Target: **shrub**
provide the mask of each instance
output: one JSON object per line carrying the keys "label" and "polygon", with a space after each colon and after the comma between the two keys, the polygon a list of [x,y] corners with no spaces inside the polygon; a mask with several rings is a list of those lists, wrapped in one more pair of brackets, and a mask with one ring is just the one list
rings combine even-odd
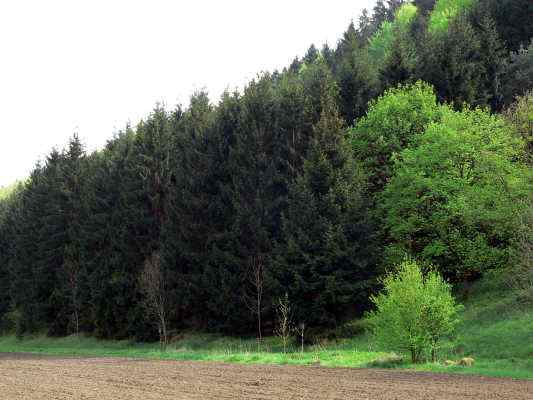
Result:
{"label": "shrub", "polygon": [[384,279],[384,289],[379,295],[371,297],[376,309],[368,315],[375,339],[381,345],[391,350],[410,353],[413,364],[422,360],[423,354],[430,349],[433,361],[435,360],[440,341],[443,337],[451,335],[458,322],[457,314],[460,308],[456,303],[451,293],[451,286],[445,282],[437,272],[431,270],[425,277],[416,261],[407,259],[398,266],[398,272],[391,274]]}

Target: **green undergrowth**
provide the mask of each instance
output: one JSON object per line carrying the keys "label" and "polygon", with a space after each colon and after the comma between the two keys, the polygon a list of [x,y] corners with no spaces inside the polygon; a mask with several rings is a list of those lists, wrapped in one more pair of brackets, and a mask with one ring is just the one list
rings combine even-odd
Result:
{"label": "green undergrowth", "polygon": [[[408,357],[401,357],[374,346],[371,337],[364,333],[346,339],[337,337],[365,324],[351,323],[348,329],[333,332],[317,344],[306,346],[302,353],[295,342],[285,354],[280,342],[275,336],[266,338],[259,349],[255,338],[233,338],[212,334],[184,333],[174,340],[165,352],[161,352],[157,344],[142,344],[129,341],[103,341],[87,336],[56,338],[41,336],[26,337],[21,340],[12,335],[0,337],[0,352],[24,352],[54,355],[102,357],[106,356],[172,360],[207,361],[245,363],[301,365],[319,365],[325,367],[375,368],[398,368],[422,371],[468,374],[523,379],[533,379],[533,313],[531,304],[519,302],[516,294],[506,289],[501,278],[490,277],[472,287],[468,292],[461,288],[457,292],[459,299],[465,306],[462,316],[463,320],[453,341],[445,343],[439,354],[441,362],[413,365],[405,361]],[[451,366],[445,367],[442,360],[458,360],[463,357],[475,358],[475,365],[471,367]]]}

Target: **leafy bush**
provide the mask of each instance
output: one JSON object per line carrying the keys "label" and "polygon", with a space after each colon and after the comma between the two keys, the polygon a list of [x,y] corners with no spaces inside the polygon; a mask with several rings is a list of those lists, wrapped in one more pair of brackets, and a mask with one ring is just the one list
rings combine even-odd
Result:
{"label": "leafy bush", "polygon": [[375,337],[378,343],[391,350],[403,352],[409,352],[413,363],[420,362],[426,350],[431,350],[432,359],[436,360],[436,353],[442,338],[451,334],[458,323],[457,313],[461,307],[456,304],[451,292],[451,286],[445,282],[437,272],[431,270],[425,277],[417,262],[408,259],[400,264],[398,271],[385,278],[383,291],[379,295],[371,297],[377,309],[369,314],[369,320]]}

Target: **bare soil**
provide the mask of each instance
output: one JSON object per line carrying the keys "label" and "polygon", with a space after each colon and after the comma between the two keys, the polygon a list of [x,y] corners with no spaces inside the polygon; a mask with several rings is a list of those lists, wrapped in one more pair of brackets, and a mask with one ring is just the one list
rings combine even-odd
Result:
{"label": "bare soil", "polygon": [[176,400],[217,399],[358,399],[386,400],[475,399],[503,399],[508,400],[533,399],[533,381],[526,381],[388,370],[344,369],[287,366],[230,364],[198,362],[154,361],[111,358],[81,358],[51,357],[16,354],[0,354],[0,399],[17,400],[21,399],[36,400],[92,399],[135,400],[168,399]]}

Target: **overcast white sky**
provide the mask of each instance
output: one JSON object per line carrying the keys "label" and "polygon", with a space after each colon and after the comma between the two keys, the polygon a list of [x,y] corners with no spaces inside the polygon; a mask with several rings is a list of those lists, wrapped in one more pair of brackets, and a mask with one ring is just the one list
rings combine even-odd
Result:
{"label": "overcast white sky", "polygon": [[206,88],[213,102],[225,88],[240,88],[260,71],[280,69],[289,64],[296,55],[303,56],[310,43],[334,45],[352,19],[356,20],[363,8],[372,8],[375,0],[331,0],[327,1],[255,0],[207,1],[121,0],[0,0],[0,186],[25,177],[38,159],[42,158],[53,147],[63,147],[73,132],[77,132],[90,150],[100,147],[130,120],[134,124],[150,112],[156,102],[161,101],[170,107],[179,103],[186,105],[194,90]]}

